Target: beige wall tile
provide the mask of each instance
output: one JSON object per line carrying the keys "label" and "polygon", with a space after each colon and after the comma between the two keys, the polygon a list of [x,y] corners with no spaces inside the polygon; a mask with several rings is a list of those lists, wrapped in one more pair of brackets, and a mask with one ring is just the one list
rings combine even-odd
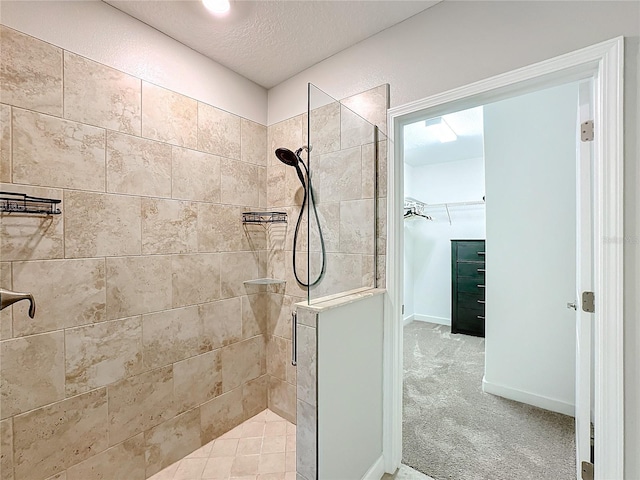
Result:
{"label": "beige wall tile", "polygon": [[277,336],[271,336],[267,344],[266,361],[268,374],[281,380],[286,381],[287,379],[287,366],[291,361],[291,341]]}
{"label": "beige wall tile", "polygon": [[230,430],[238,425],[244,420],[243,399],[242,388],[238,388],[229,392],[223,394],[204,404],[200,407],[201,419],[202,443],[209,442]]}
{"label": "beige wall tile", "polygon": [[4,418],[36,408],[60,400],[64,398],[64,335],[62,331],[9,340],[0,342],[0,372],[1,387],[0,417]]}
{"label": "beige wall tile", "polygon": [[0,102],[55,115],[62,116],[62,88],[62,50],[49,44],[1,25],[0,30],[0,41],[2,45],[2,54],[0,58]]}
{"label": "beige wall tile", "polygon": [[208,204],[198,203],[198,251],[205,252],[257,251],[266,248],[267,230],[261,225],[243,225],[242,220],[242,212],[250,211],[251,208],[228,205]]}
{"label": "beige wall tile", "polygon": [[241,119],[237,116],[222,110],[200,102],[198,102],[198,150],[229,158],[237,159],[241,159]]}
{"label": "beige wall tile", "polygon": [[[340,220],[341,202],[330,202],[317,205],[317,210],[325,246],[326,252],[336,252],[341,251]],[[301,231],[302,238],[310,235],[310,241],[307,246],[310,251],[321,252],[321,246],[318,225],[314,214],[313,214],[310,232],[308,234],[306,230]],[[303,244],[299,237],[299,245]],[[294,244],[292,240],[291,246]],[[297,251],[301,251],[299,247]]]}
{"label": "beige wall tile", "polygon": [[64,117],[76,121],[140,136],[141,128],[141,80],[132,76],[75,54],[64,51]]}
{"label": "beige wall tile", "polygon": [[238,297],[210,303],[206,303],[198,306],[200,314],[204,324],[204,329],[207,337],[214,349],[235,343],[242,339],[242,321],[241,298]]}
{"label": "beige wall tile", "polygon": [[105,268],[103,259],[81,259],[79,260],[53,260],[26,262],[14,262],[12,267],[13,277],[13,287],[18,291],[25,291],[33,294],[37,307],[35,320],[28,317],[28,302],[17,302],[13,308],[13,328],[15,336],[24,335],[104,321],[106,296],[105,287]]}
{"label": "beige wall tile", "polygon": [[297,438],[296,461],[296,472],[306,478],[311,479],[317,478],[317,412],[316,407],[310,405],[298,399],[297,404],[297,410],[296,433]]}
{"label": "beige wall tile", "polygon": [[147,315],[143,315],[143,335],[144,363],[147,368],[153,368],[165,365],[185,359],[212,350],[211,342],[205,334],[204,325],[198,306],[191,306]]}
{"label": "beige wall tile", "polygon": [[341,103],[357,114],[365,119],[370,123],[379,127],[383,134],[386,134],[387,128],[387,110],[389,107],[389,84],[384,84],[377,87],[343,99]]}
{"label": "beige wall tile", "polygon": [[376,148],[374,143],[370,143],[362,146],[362,198],[374,198],[375,182],[375,154]]}
{"label": "beige wall tile", "polygon": [[243,339],[247,339],[259,335],[268,334],[268,298],[265,292],[260,294],[254,294],[242,297],[242,331]]}
{"label": "beige wall tile", "polygon": [[147,138],[190,148],[197,148],[197,101],[191,98],[146,82],[142,82],[142,95],[143,99],[142,118],[142,135]]}
{"label": "beige wall tile", "polygon": [[250,252],[229,252],[221,254],[221,297],[226,298],[238,296],[245,294],[244,281],[260,278],[259,259],[257,253],[248,251]]}
{"label": "beige wall tile", "polygon": [[269,297],[269,334],[278,336],[287,339],[291,339],[291,315],[294,309],[293,304],[298,301],[289,295],[271,294]]}
{"label": "beige wall tile", "polygon": [[[13,318],[12,314],[13,310],[11,306],[0,311],[0,340],[5,340],[11,338],[13,335],[12,326]],[[0,262],[0,285],[6,289],[12,290],[11,262]]]}
{"label": "beige wall tile", "polygon": [[220,157],[205,153],[178,147],[172,147],[172,197],[176,199],[192,200],[219,203],[220,199]]}
{"label": "beige wall tile", "polygon": [[296,423],[296,387],[293,385],[274,377],[270,376],[268,396],[268,401],[269,409],[291,422]]}
{"label": "beige wall tile", "polygon": [[[20,260],[30,260],[60,258],[64,257],[64,220],[63,215],[29,215],[17,216],[9,214],[0,214],[0,257],[3,261]],[[6,184],[0,184],[2,191],[14,192],[47,198],[62,199],[62,190]]]}
{"label": "beige wall tile", "polygon": [[259,179],[258,183],[259,197],[259,205],[260,209],[265,209],[267,206],[267,167],[258,167],[258,175]]}
{"label": "beige wall tile", "polygon": [[305,122],[303,122],[303,115],[299,115],[277,123],[268,127],[268,147],[267,156],[269,165],[277,165],[281,163],[275,156],[275,150],[278,148],[287,148],[294,151],[301,147],[304,143],[303,132],[307,128]]}
{"label": "beige wall tile", "polygon": [[290,205],[294,202],[289,201],[290,193],[286,191],[287,180],[286,175],[288,168],[283,164],[270,164],[267,168],[267,203],[270,208]]}
{"label": "beige wall tile", "polygon": [[127,317],[149,312],[165,310],[171,307],[172,283],[170,272],[171,268],[171,256],[144,256],[142,257],[115,257],[106,259],[107,286],[107,319],[114,319]]}
{"label": "beige wall tile", "polygon": [[237,160],[226,158],[221,158],[221,202],[225,204],[242,205],[250,205],[257,206],[259,203],[259,190],[260,170],[258,166],[250,164]]}
{"label": "beige wall tile", "polygon": [[181,412],[191,409],[208,401],[214,398],[222,393],[221,353],[220,348],[216,350],[192,357],[174,364],[174,395],[178,411]]}
{"label": "beige wall tile", "polygon": [[381,198],[387,196],[387,181],[388,183],[387,175],[388,177],[387,169],[388,155],[387,148],[387,140],[378,142],[378,196]]}
{"label": "beige wall tile", "polygon": [[314,187],[316,200],[321,203],[360,199],[362,195],[362,183],[361,150],[358,145],[357,147],[344,150],[320,156],[315,165]]}
{"label": "beige wall tile", "polygon": [[141,201],[140,197],[72,191],[66,190],[64,194],[64,211],[66,220],[65,233],[65,254],[66,258],[126,255],[139,255],[141,251]]}
{"label": "beige wall tile", "polygon": [[109,437],[110,445],[116,444],[132,436],[149,429],[171,418],[177,413],[174,400],[173,367],[172,365],[134,376],[108,386],[109,406]]}
{"label": "beige wall tile", "polygon": [[336,151],[340,149],[340,103],[336,101],[326,105],[316,108],[311,111],[309,130],[310,142],[312,146],[314,155],[318,155]]}
{"label": "beige wall tile", "polygon": [[139,434],[84,461],[69,468],[67,472],[67,480],[113,480],[117,479],[136,480],[145,480],[145,451],[144,438],[143,434]]}
{"label": "beige wall tile", "polygon": [[13,469],[13,426],[12,419],[7,419],[0,422],[0,480],[14,480]]}
{"label": "beige wall tile", "polygon": [[261,412],[267,408],[268,388],[268,375],[264,375],[244,384],[242,387],[244,418],[249,418]]}
{"label": "beige wall tile", "polygon": [[107,402],[106,389],[102,388],[14,417],[15,480],[43,478],[59,472],[92,456],[106,449],[108,445],[107,434]]}
{"label": "beige wall tile", "polygon": [[341,149],[346,149],[363,145],[374,141],[374,126],[349,108],[341,105]]}
{"label": "beige wall tile", "polygon": [[363,200],[345,201],[340,203],[340,251],[343,253],[355,253],[372,255],[374,252],[374,234],[375,220],[374,203],[373,199],[367,199]]}
{"label": "beige wall tile", "polygon": [[195,254],[173,255],[171,260],[172,266],[172,291],[173,307],[178,307],[215,301],[220,298],[220,258],[218,254],[199,253]]}
{"label": "beige wall tile", "polygon": [[152,198],[142,198],[142,254],[161,254],[193,252],[197,250],[197,204],[192,202]]}
{"label": "beige wall tile", "polygon": [[264,166],[267,164],[266,159],[267,137],[267,127],[243,118],[241,120],[241,159],[246,162]]}
{"label": "beige wall tile", "polygon": [[107,181],[107,192],[148,196],[171,197],[171,145],[113,132],[107,132],[107,150],[106,159]]}
{"label": "beige wall tile", "polygon": [[8,105],[0,104],[0,182],[11,182],[12,167],[11,163],[11,107]]}
{"label": "beige wall tile", "polygon": [[142,353],[142,324],[140,316],[129,319],[110,321],[88,326],[68,329],[65,332],[66,395],[71,396],[98,387],[110,384],[119,380],[139,373],[143,370]]}
{"label": "beige wall tile", "polygon": [[258,377],[266,372],[265,351],[265,344],[263,336],[257,336],[222,348],[222,373],[223,391],[227,392],[240,386],[245,383]]}
{"label": "beige wall tile", "polygon": [[362,287],[362,255],[356,254],[328,253],[326,274],[322,281],[314,290],[311,298],[319,298],[323,296],[340,293],[357,288]]}
{"label": "beige wall tile", "polygon": [[316,358],[317,354],[316,329],[305,325],[298,325],[297,329],[298,335],[298,346],[297,350],[298,354],[297,371],[297,399],[305,402],[313,406],[317,405],[317,365]]}
{"label": "beige wall tile", "polygon": [[105,129],[95,127],[29,111],[12,108],[13,122],[13,182],[26,184],[97,191],[105,191]]}
{"label": "beige wall tile", "polygon": [[151,476],[197,449],[202,445],[200,431],[200,410],[196,408],[169,420],[144,433],[146,453],[146,477]]}

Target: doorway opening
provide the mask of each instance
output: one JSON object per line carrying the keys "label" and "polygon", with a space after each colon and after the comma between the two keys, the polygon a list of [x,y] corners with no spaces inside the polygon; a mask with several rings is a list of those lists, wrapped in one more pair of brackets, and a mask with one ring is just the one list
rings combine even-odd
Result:
{"label": "doorway opening", "polygon": [[[622,249],[619,243],[605,240],[622,237],[622,38],[610,41],[515,71],[389,110],[390,137],[395,145],[389,151],[389,225],[388,299],[385,336],[387,384],[385,391],[385,468],[389,473],[399,466],[402,455],[402,387],[403,323],[402,318],[404,218],[401,214],[404,201],[403,162],[403,127],[422,118],[432,118],[581,80],[591,80],[593,84],[593,118],[595,129],[590,172],[589,197],[575,196],[577,203],[591,197],[591,217],[579,215],[576,221],[582,239],[585,220],[589,220],[590,242],[575,244],[577,260],[590,248],[592,283],[590,289],[598,300],[595,312],[590,314],[594,322],[593,416],[595,425],[595,478],[621,478],[623,474],[622,289]],[[577,475],[583,461],[591,460],[590,449],[581,438],[580,432],[590,432],[591,408],[585,394],[591,382],[584,379],[587,362],[580,355],[576,360],[576,385]],[[575,340],[580,344],[592,340],[585,334],[583,319],[577,314]],[[582,291],[573,293],[578,306],[582,306]],[[583,168],[577,176],[582,182],[585,178]],[[578,347],[578,353],[585,354],[589,349]],[[530,310],[535,307],[535,303],[521,307]],[[578,269],[577,280],[586,269]],[[580,207],[575,210],[579,213],[589,210]]]}
{"label": "doorway opening", "polygon": [[[591,201],[581,206],[577,201],[579,166],[589,166],[590,156],[577,163],[579,83],[572,82],[468,109],[421,119],[404,126],[404,185],[405,213],[404,238],[404,339],[403,463],[435,478],[477,479],[544,478],[570,480],[576,476],[574,413],[576,376],[576,323],[579,314],[566,304],[574,305],[577,288],[577,208],[583,209],[590,217]],[[589,112],[589,82],[585,82],[585,111]],[[446,127],[447,135],[431,126]],[[593,259],[585,258],[588,273]]]}

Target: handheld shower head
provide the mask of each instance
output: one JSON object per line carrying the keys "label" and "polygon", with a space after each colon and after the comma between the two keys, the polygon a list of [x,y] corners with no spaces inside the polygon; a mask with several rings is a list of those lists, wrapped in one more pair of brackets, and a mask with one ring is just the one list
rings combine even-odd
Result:
{"label": "handheld shower head", "polygon": [[290,150],[286,148],[278,148],[275,152],[276,157],[282,162],[287,165],[297,167],[300,160],[299,155],[300,149],[296,154]]}

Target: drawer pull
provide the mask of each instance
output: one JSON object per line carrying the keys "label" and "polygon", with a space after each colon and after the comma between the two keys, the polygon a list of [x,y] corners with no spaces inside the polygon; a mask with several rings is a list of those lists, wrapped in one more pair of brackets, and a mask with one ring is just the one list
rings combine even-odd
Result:
{"label": "drawer pull", "polygon": [[480,319],[484,320],[486,318],[483,316],[478,315],[477,318]]}
{"label": "drawer pull", "polygon": [[477,303],[484,304],[487,302],[484,300],[477,300]]}
{"label": "drawer pull", "polygon": [[484,273],[485,273],[486,270],[484,269],[479,268],[478,270],[477,268],[477,272]]}
{"label": "drawer pull", "polygon": [[485,255],[485,252],[483,251],[478,251],[477,254],[480,255]]}
{"label": "drawer pull", "polygon": [[485,285],[482,285],[478,284],[477,287],[480,288],[485,288]]}

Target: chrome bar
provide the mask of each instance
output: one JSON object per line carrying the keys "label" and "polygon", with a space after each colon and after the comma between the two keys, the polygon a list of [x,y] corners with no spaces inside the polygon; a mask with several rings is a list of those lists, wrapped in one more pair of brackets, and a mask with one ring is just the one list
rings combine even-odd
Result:
{"label": "chrome bar", "polygon": [[297,366],[297,312],[292,312],[292,322],[291,320],[292,327],[292,352],[291,363],[293,366]]}
{"label": "chrome bar", "polygon": [[483,319],[484,321],[485,317],[483,316],[478,315],[477,318],[479,319]]}
{"label": "chrome bar", "polygon": [[477,300],[477,303],[483,304],[487,303],[483,300]]}
{"label": "chrome bar", "polygon": [[480,288],[485,288],[485,285],[482,285],[478,284],[477,287]]}
{"label": "chrome bar", "polygon": [[477,272],[482,273],[483,273],[487,270],[479,268],[478,270],[477,268]]}

